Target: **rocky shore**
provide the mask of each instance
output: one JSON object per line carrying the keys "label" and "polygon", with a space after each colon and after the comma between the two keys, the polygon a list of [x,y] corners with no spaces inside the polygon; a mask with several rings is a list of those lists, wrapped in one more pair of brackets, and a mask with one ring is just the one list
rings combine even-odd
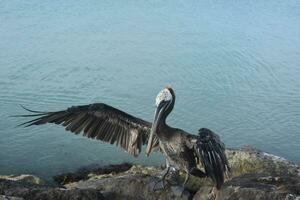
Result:
{"label": "rocky shore", "polygon": [[[82,169],[76,172],[63,174],[53,177],[58,184],[58,186],[49,185],[41,179],[32,175],[8,176],[0,176],[0,200],[46,200],[50,199],[65,200],[83,200],[122,199],[143,200],[170,199],[217,200],[300,200],[300,167],[297,165],[282,158],[250,148],[242,149],[227,149],[226,151],[232,170],[222,188],[218,192],[213,186],[209,178],[201,179],[195,177],[191,177],[182,196],[176,196],[173,191],[171,182],[167,185],[165,189],[153,191],[153,183],[159,180],[160,173],[162,169],[161,167],[145,166],[134,165],[126,163],[91,169]],[[178,180],[183,179],[184,174],[179,174]]]}

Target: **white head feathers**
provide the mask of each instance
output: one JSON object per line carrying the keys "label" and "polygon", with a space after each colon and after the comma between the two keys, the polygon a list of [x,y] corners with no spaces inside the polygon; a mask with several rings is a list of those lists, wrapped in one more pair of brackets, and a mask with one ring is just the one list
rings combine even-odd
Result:
{"label": "white head feathers", "polygon": [[160,102],[164,100],[164,101],[168,101],[172,100],[173,97],[172,96],[171,91],[170,93],[169,89],[166,88],[161,91],[159,93],[156,98],[156,106],[158,106]]}

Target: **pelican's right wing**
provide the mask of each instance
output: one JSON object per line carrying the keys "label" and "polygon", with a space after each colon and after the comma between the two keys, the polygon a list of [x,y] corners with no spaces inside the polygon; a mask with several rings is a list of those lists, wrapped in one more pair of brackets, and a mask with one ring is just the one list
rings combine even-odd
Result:
{"label": "pelican's right wing", "polygon": [[[34,125],[39,125],[49,123],[61,124],[66,127],[65,130],[78,134],[83,131],[83,135],[87,137],[100,140],[121,146],[124,149],[131,155],[136,156],[141,152],[142,145],[147,143],[151,127],[151,123],[128,114],[111,106],[101,103],[96,103],[94,104],[78,106],[73,106],[65,110],[54,112],[42,112],[30,110],[23,107],[25,109],[36,114],[22,115],[16,115],[20,117],[37,117],[34,119],[26,122],[20,125],[26,125],[26,127]],[[158,147],[158,140],[156,136],[152,147]]]}
{"label": "pelican's right wing", "polygon": [[205,172],[213,181],[216,185],[217,189],[221,189],[220,188],[224,182],[224,176],[230,169],[227,158],[225,152],[225,147],[224,143],[220,140],[219,136],[210,130],[205,128],[200,128],[198,136],[191,136],[190,141],[190,147],[194,148],[194,153],[196,161],[203,166]]}

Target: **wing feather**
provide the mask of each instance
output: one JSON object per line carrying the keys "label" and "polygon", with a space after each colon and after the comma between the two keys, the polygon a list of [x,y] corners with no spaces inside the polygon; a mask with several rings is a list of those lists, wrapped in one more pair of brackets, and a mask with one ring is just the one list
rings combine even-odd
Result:
{"label": "wing feather", "polygon": [[225,153],[225,147],[224,143],[220,140],[219,136],[214,133],[210,130],[205,128],[199,129],[199,136],[194,136],[192,137],[194,150],[195,150],[196,160],[201,163],[206,173],[213,181],[219,190],[224,182],[224,176],[230,169]]}
{"label": "wing feather", "polygon": [[[99,140],[120,146],[132,155],[137,156],[140,152],[143,144],[147,142],[151,127],[151,123],[148,122],[128,114],[122,111],[103,103],[96,103],[94,104],[78,106],[73,106],[65,110],[54,112],[43,112],[30,110],[22,106],[24,109],[35,114],[23,115],[18,115],[18,117],[36,117],[36,118],[21,124],[26,126],[39,125],[49,123],[60,124],[65,127],[66,130],[78,134],[83,132],[83,136]],[[158,147],[158,140],[156,137],[155,140],[154,147]]]}

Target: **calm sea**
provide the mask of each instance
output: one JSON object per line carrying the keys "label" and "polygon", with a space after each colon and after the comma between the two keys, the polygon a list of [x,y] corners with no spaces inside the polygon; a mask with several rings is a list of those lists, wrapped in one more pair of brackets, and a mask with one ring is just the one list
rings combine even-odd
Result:
{"label": "calm sea", "polygon": [[94,164],[104,165],[126,161],[143,164],[160,164],[164,162],[162,156],[158,154],[146,159],[143,153],[139,158],[133,158],[118,148],[66,132],[63,127],[50,125],[26,128],[14,127],[24,119],[7,117],[11,115],[27,113],[18,105],[21,104],[33,109],[45,111],[57,111],[75,105],[103,102],[142,118],[151,121],[154,113],[154,100],[157,94],[165,85],[170,84],[174,87],[177,97],[175,108],[168,120],[169,124],[195,134],[200,127],[206,127],[215,131],[229,147],[253,146],[296,162],[300,162],[300,1],[296,0],[237,1],[233,0],[207,1],[196,0],[192,1],[157,0],[127,1],[80,1],[0,0],[0,174],[32,173],[48,179],[55,174]]}

